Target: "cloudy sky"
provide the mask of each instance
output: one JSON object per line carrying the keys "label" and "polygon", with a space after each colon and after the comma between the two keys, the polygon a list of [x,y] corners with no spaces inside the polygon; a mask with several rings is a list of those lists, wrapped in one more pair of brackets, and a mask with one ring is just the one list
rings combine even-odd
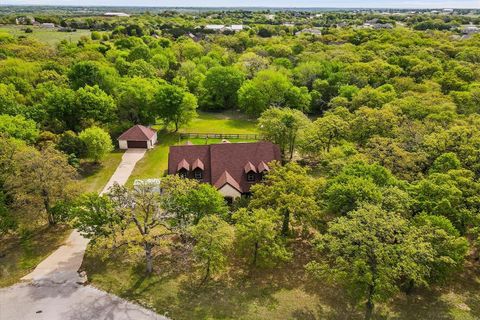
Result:
{"label": "cloudy sky", "polygon": [[260,7],[380,7],[403,8],[480,8],[480,0],[449,0],[445,1],[441,0],[346,0],[265,0],[245,0],[241,1],[235,0],[204,0],[200,1],[196,0],[84,0],[80,1],[76,0],[0,0],[0,4],[25,5],[78,5],[87,6],[91,5],[126,6],[156,6],[160,7],[167,6],[200,6],[204,7],[209,6],[225,6],[236,7],[240,6],[245,7],[249,6]]}

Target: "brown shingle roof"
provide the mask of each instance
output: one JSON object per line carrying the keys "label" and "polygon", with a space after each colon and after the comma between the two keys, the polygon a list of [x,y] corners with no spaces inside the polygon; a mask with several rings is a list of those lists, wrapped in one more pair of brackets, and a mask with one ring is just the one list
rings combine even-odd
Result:
{"label": "brown shingle roof", "polygon": [[251,172],[251,171],[256,173],[257,171],[254,165],[249,161],[245,166],[244,168],[244,172],[247,173]]}
{"label": "brown shingle roof", "polygon": [[270,170],[267,164],[263,161],[261,161],[258,166],[258,172],[260,172],[260,173],[265,171],[269,171]]}
{"label": "brown shingle roof", "polygon": [[190,170],[190,166],[188,162],[184,159],[182,159],[178,164],[177,168],[177,172],[181,170],[182,169],[184,169],[188,171]]}
{"label": "brown shingle roof", "polygon": [[192,166],[192,170],[194,170],[198,168],[202,170],[203,172],[204,168],[204,165],[202,161],[198,158],[193,162]]}
{"label": "brown shingle roof", "polygon": [[[247,181],[245,169],[246,164],[250,162],[254,168],[258,168],[260,172],[269,167],[266,164],[274,160],[281,161],[281,155],[279,147],[271,142],[258,142],[254,143],[226,143],[207,145],[193,145],[171,146],[169,153],[169,159],[168,174],[177,174],[178,165],[184,158],[187,163],[192,163],[199,159],[204,165],[204,169],[202,178],[202,182],[214,184],[219,181],[222,175],[227,171],[230,176],[238,183],[241,192],[249,192],[252,183]],[[189,172],[189,177],[193,178],[193,172]]]}
{"label": "brown shingle roof", "polygon": [[241,189],[239,184],[238,183],[228,172],[229,171],[224,171],[217,181],[214,184],[214,186],[218,189],[220,189],[227,184],[228,184],[240,192],[242,192],[242,189]]}
{"label": "brown shingle roof", "polygon": [[126,131],[121,135],[118,138],[118,140],[139,141],[148,141],[153,138],[156,133],[156,131],[154,130],[141,125],[135,125]]}

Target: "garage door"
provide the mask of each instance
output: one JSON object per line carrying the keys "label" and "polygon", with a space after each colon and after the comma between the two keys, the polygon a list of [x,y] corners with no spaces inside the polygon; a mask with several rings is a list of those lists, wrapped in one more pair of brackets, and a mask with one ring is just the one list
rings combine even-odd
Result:
{"label": "garage door", "polygon": [[147,148],[147,141],[127,141],[127,144],[128,148]]}

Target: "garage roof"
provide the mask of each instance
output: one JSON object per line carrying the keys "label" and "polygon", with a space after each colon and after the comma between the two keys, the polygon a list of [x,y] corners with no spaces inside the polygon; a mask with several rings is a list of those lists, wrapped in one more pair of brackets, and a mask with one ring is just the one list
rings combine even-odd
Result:
{"label": "garage roof", "polygon": [[137,141],[148,141],[152,139],[156,133],[156,131],[154,130],[141,125],[135,125],[126,131],[121,135],[118,138],[118,140]]}

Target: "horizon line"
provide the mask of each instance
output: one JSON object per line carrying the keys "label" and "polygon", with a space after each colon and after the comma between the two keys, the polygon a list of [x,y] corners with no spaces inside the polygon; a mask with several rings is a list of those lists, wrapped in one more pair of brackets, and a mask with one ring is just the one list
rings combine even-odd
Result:
{"label": "horizon line", "polygon": [[271,6],[233,6],[229,5],[221,6],[171,6],[167,5],[163,6],[145,5],[84,5],[62,4],[17,4],[1,3],[0,7],[14,6],[17,7],[72,7],[87,8],[91,7],[98,8],[104,7],[117,8],[177,8],[181,9],[202,8],[212,9],[215,8],[227,8],[250,9],[254,8],[259,9],[401,9],[405,10],[412,9],[418,10],[439,9],[449,9],[472,10],[478,10],[480,7],[377,7],[361,6],[335,7],[323,6],[319,7],[315,6],[277,6],[279,7]]}

